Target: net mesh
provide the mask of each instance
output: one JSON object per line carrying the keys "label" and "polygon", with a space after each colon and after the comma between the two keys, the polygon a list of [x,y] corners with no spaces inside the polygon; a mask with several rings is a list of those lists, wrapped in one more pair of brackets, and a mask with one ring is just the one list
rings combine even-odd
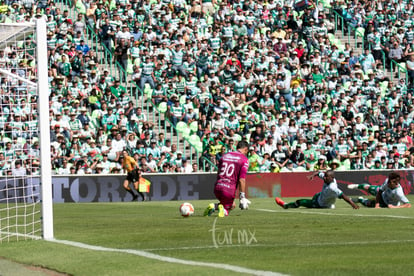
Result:
{"label": "net mesh", "polygon": [[37,77],[36,62],[36,34],[34,25],[0,24],[0,134],[0,242],[27,239],[34,239],[41,238],[42,233],[39,179],[40,151],[39,146],[39,114],[36,81]]}

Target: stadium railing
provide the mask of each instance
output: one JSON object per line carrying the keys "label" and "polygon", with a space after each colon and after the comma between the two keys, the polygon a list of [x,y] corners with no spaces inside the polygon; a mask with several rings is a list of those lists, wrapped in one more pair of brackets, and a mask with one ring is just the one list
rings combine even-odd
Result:
{"label": "stadium railing", "polygon": [[[333,9],[332,11],[335,17],[335,33],[340,27],[342,35],[348,39],[348,43],[352,44],[351,43],[351,36],[354,36],[355,47],[359,49],[358,41],[358,37],[362,37],[361,46],[363,50],[367,43],[370,50],[372,47],[372,45],[370,42],[366,42],[364,34],[365,30],[361,28],[356,28],[346,23],[346,21],[343,16]],[[393,81],[396,77],[401,80],[402,74],[406,73],[406,71],[405,64],[403,65],[391,59],[389,66],[390,74],[390,80]],[[381,48],[382,58],[382,62],[384,66],[384,72],[386,72],[386,68],[388,67],[386,54]],[[408,83],[408,75],[406,74],[405,77],[406,83]]]}
{"label": "stadium railing", "polygon": [[[162,130],[166,138],[170,139],[172,143],[176,139],[177,150],[186,153],[187,146],[189,149],[188,157],[186,154],[185,156],[190,158],[192,164],[196,158],[198,166],[200,166],[198,157],[201,155],[202,149],[197,148],[196,141],[194,143],[190,138],[190,133],[184,134],[184,132],[173,125],[166,114],[166,110],[162,110],[151,101],[151,92],[147,93],[140,88],[134,81],[130,82],[126,81],[128,77],[128,72],[121,66],[119,62],[115,61],[114,66],[116,72],[120,80],[124,80],[124,83],[129,95],[135,99],[136,104],[144,110],[152,122],[161,133]],[[101,45],[106,52],[104,56],[113,57],[109,50],[102,44]],[[183,134],[181,139],[179,133]],[[163,114],[164,119],[161,118]]]}
{"label": "stadium railing", "polygon": [[[340,29],[342,34],[347,40],[350,45],[356,48],[359,48],[358,41],[358,37],[362,37],[362,44],[361,46],[363,50],[364,46],[364,35],[363,31],[352,26],[347,23],[343,16],[338,13],[337,11],[333,10],[332,10],[335,20],[335,33]],[[351,38],[353,35],[354,45],[351,45]]]}
{"label": "stadium railing", "polygon": [[396,72],[395,74],[398,76],[396,76],[399,80],[400,79],[402,78],[402,74],[405,74],[405,83],[408,84],[408,74],[406,73],[407,71],[405,66],[405,62],[404,61],[404,66],[400,65],[402,64],[395,61],[396,60],[391,60],[390,66],[390,70],[392,74],[391,75],[391,81],[393,81],[393,78],[395,77],[394,73],[393,73],[394,69]]}
{"label": "stadium railing", "polygon": [[200,158],[203,166],[203,171],[208,172],[213,172],[217,171],[218,167],[209,159],[204,156],[203,156]]}

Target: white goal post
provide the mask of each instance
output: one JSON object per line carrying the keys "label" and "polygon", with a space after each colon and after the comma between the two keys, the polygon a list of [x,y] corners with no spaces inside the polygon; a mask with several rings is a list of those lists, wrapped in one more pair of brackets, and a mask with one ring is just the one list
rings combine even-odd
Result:
{"label": "white goal post", "polygon": [[[49,93],[48,73],[47,32],[45,19],[38,19],[33,23],[11,24],[0,24],[0,94],[0,224],[0,242],[17,241],[31,239],[44,239],[49,240],[54,239],[53,214],[52,179],[50,148]],[[27,62],[29,57],[31,63]]]}
{"label": "white goal post", "polygon": [[41,171],[42,215],[43,239],[54,239],[53,222],[53,207],[52,184],[52,176],[50,149],[50,142],[49,111],[49,94],[48,75],[47,38],[47,32],[46,23],[42,18],[36,21],[37,55],[38,85],[37,91],[39,96],[38,99],[38,107],[40,111],[48,111],[46,112],[39,112],[40,140],[40,149]]}

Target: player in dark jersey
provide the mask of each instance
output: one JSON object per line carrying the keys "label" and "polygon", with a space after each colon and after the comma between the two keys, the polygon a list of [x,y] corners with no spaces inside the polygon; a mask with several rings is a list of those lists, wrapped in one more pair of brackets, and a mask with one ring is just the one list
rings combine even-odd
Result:
{"label": "player in dark jersey", "polygon": [[214,189],[214,193],[219,202],[218,204],[211,203],[206,209],[204,213],[205,216],[210,216],[215,210],[219,211],[219,217],[223,217],[228,215],[229,211],[235,208],[234,198],[235,199],[237,189],[239,189],[239,195],[240,203],[239,207],[243,210],[248,209],[250,202],[245,196],[246,186],[246,178],[249,162],[246,156],[248,152],[249,143],[245,141],[240,141],[237,146],[237,150],[234,152],[225,153],[219,161],[218,168],[217,178]]}

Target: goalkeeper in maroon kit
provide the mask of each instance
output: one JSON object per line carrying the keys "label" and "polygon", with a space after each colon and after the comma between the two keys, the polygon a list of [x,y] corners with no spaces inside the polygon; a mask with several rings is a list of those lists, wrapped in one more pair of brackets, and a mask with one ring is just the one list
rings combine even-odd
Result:
{"label": "goalkeeper in maroon kit", "polygon": [[245,141],[240,141],[237,145],[237,151],[224,154],[222,158],[219,160],[217,178],[214,189],[214,193],[219,202],[218,204],[211,203],[206,209],[203,216],[209,216],[217,210],[219,211],[218,216],[223,217],[228,215],[229,211],[235,208],[235,200],[237,188],[239,191],[239,196],[240,202],[239,207],[243,210],[248,209],[250,202],[245,196],[246,186],[246,178],[249,162],[246,156],[248,152],[249,144]]}

